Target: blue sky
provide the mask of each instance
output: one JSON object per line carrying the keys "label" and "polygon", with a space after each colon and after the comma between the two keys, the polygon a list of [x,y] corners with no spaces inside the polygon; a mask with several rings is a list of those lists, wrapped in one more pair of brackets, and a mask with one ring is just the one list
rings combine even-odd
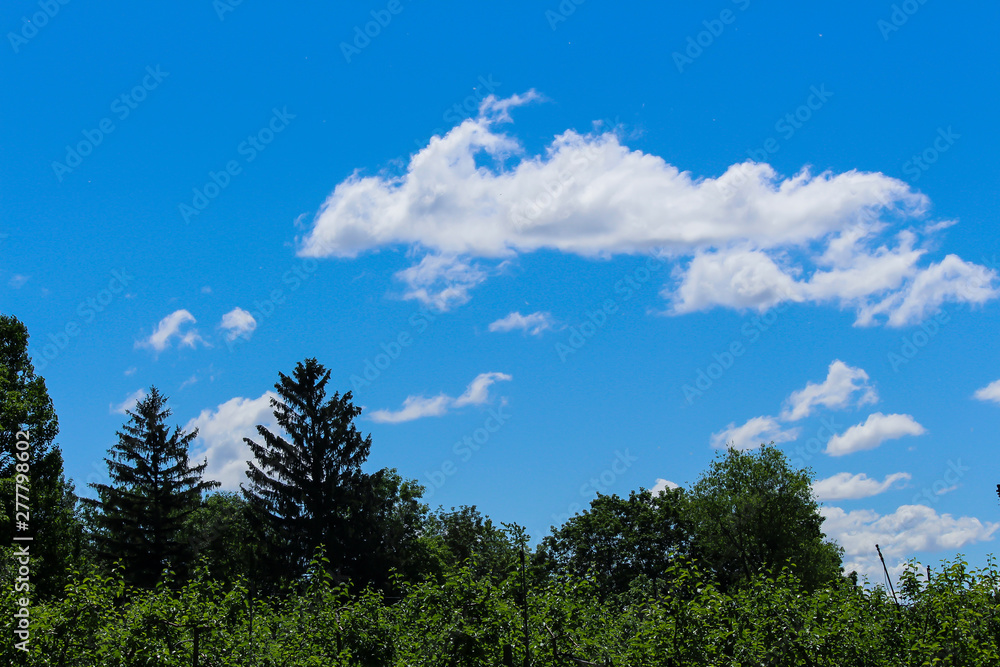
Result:
{"label": "blue sky", "polygon": [[67,471],[81,489],[106,475],[102,459],[136,394],[155,385],[169,396],[175,423],[202,431],[195,452],[229,489],[238,485],[247,452],[240,439],[269,418],[267,391],[301,359],[314,355],[332,371],[333,384],[366,408],[358,425],[374,436],[369,468],[391,466],[426,485],[431,505],[475,504],[497,520],[520,522],[536,538],[601,492],[693,483],[726,441],[747,448],[774,439],[796,464],[813,468],[829,534],[845,546],[848,566],[875,576],[875,541],[895,567],[908,556],[932,563],[960,552],[979,563],[993,549],[999,525],[994,437],[1000,404],[998,247],[995,241],[997,5],[978,1],[956,8],[941,2],[807,4],[720,0],[687,4],[572,2],[435,5],[408,0],[279,6],[206,0],[162,8],[115,2],[96,5],[16,1],[4,7],[0,117],[0,309],[28,324],[32,354],[58,409]]}

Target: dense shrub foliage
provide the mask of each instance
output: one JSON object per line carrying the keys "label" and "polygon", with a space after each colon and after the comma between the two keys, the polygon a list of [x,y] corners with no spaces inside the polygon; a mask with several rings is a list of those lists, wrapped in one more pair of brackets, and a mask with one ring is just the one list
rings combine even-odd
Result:
{"label": "dense shrub foliage", "polygon": [[[399,600],[388,600],[371,587],[360,592],[335,582],[317,560],[294,594],[281,598],[254,598],[243,580],[225,589],[202,568],[180,586],[167,579],[152,591],[128,588],[120,572],[111,576],[77,573],[61,599],[32,607],[32,649],[26,654],[4,641],[0,662],[13,665],[210,667],[366,665],[431,666],[504,664],[505,645],[514,665],[522,665],[525,648],[522,577],[518,571],[501,580],[477,575],[475,562],[442,576],[411,584],[400,583],[403,593]],[[530,582],[527,591],[527,644],[530,665],[765,665],[777,667],[799,665],[918,665],[995,666],[1000,660],[1000,572],[993,561],[978,571],[957,559],[935,570],[929,583],[923,571],[913,564],[902,578],[903,597],[898,605],[881,587],[866,589],[843,579],[830,586],[809,590],[787,569],[773,575],[758,574],[744,587],[724,593],[692,563],[674,562],[655,581],[641,577],[623,594],[602,598],[593,579],[572,574]],[[4,581],[4,636],[11,637],[13,600],[9,567]]]}

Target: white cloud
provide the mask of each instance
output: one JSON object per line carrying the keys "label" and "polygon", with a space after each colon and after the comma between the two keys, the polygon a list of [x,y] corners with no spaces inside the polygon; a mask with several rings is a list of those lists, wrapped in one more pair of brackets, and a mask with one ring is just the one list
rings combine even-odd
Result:
{"label": "white cloud", "polygon": [[534,336],[541,335],[544,331],[552,328],[554,324],[551,314],[547,312],[536,312],[525,315],[521,315],[519,311],[515,311],[503,318],[492,322],[487,329],[491,332],[508,332],[516,329],[520,329]]}
{"label": "white cloud", "polygon": [[481,405],[488,401],[488,388],[497,381],[509,381],[513,378],[505,373],[490,372],[480,374],[468,385],[464,393],[456,399],[442,393],[434,397],[410,396],[405,399],[400,410],[394,411],[385,409],[373,411],[370,416],[375,421],[381,423],[401,423],[425,417],[444,416],[450,409],[462,407],[466,405]]}
{"label": "white cloud", "polygon": [[454,256],[436,255],[428,255],[423,257],[419,263],[396,273],[395,277],[407,285],[403,299],[414,299],[443,312],[466,303],[470,298],[469,291],[486,279],[486,273],[476,266]]}
{"label": "white cloud", "polygon": [[886,476],[881,482],[876,479],[869,478],[863,473],[852,475],[846,471],[827,478],[813,482],[812,487],[817,497],[821,501],[847,499],[857,499],[869,497],[882,493],[890,489],[898,481],[911,479],[911,474],[903,472],[894,473]]}
{"label": "white cloud", "polygon": [[27,283],[30,277],[22,274],[15,274],[8,280],[8,285],[12,288],[16,289],[20,289],[23,285]]}
{"label": "white cloud", "polygon": [[810,416],[814,407],[819,406],[830,408],[843,408],[850,405],[855,394],[861,393],[855,404],[859,406],[864,404],[877,402],[878,398],[875,389],[869,385],[869,376],[863,369],[850,367],[840,360],[834,360],[829,367],[827,376],[823,384],[808,383],[804,389],[793,392],[786,401],[786,406],[781,415],[781,420],[794,421]]}
{"label": "white cloud", "polygon": [[260,444],[261,440],[256,428],[258,424],[266,426],[273,434],[279,432],[269,400],[278,396],[270,391],[255,399],[237,397],[229,400],[214,409],[206,409],[184,426],[185,431],[190,432],[197,428],[199,433],[192,450],[191,459],[195,464],[207,458],[208,464],[203,478],[221,482],[223,489],[236,490],[240,483],[247,481],[245,473],[248,468],[246,462],[254,458],[250,449],[242,439],[247,436]]}
{"label": "white cloud", "polygon": [[675,292],[665,292],[675,314],[716,307],[765,309],[783,299],[832,303],[857,310],[859,326],[884,322],[896,327],[925,318],[947,302],[981,303],[997,296],[996,272],[950,255],[923,268],[918,264],[949,224],[925,219],[931,201],[899,179],[859,171],[811,173],[807,168],[789,178],[778,175],[769,165],[751,162],[733,165],[718,177],[697,177],[653,155],[629,149],[613,131],[580,134],[570,129],[555,137],[542,154],[528,155],[518,140],[501,132],[500,125],[511,120],[509,110],[540,97],[532,91],[526,95],[484,100],[478,118],[467,120],[413,154],[403,175],[355,173],[334,188],[300,242],[300,256],[355,257],[360,253],[400,244],[428,254],[430,264],[455,264],[456,280],[438,280],[441,272],[421,263],[399,276],[410,286],[407,296],[445,309],[468,299],[469,289],[485,279],[485,271],[472,260],[500,259],[544,249],[590,257],[640,253],[658,249],[676,258],[691,258]]}
{"label": "white cloud", "polygon": [[867,316],[888,312],[888,325],[901,326],[918,323],[939,311],[941,305],[948,302],[981,304],[996,297],[998,291],[994,285],[997,275],[993,270],[965,261],[950,253],[942,260],[918,272],[913,280],[901,291],[891,294],[870,309],[865,309],[859,317],[865,325],[871,322]]}
{"label": "white cloud", "polygon": [[196,330],[192,328],[182,333],[181,329],[188,323],[193,324],[197,321],[189,311],[182,309],[174,312],[160,320],[154,331],[148,339],[136,342],[135,347],[149,347],[157,352],[161,352],[170,346],[170,339],[178,337],[181,346],[195,347],[197,343],[206,344]]}
{"label": "white cloud", "polygon": [[239,337],[249,338],[250,334],[256,329],[257,323],[251,313],[239,307],[235,307],[234,309],[224,314],[221,321],[220,327],[226,331],[226,340],[231,341]]}
{"label": "white cloud", "polygon": [[783,431],[780,425],[772,416],[758,416],[750,419],[742,425],[736,427],[735,423],[730,423],[724,430],[711,434],[711,446],[715,448],[724,448],[730,445],[737,450],[743,450],[757,448],[763,443],[773,442],[778,443],[794,440],[798,435],[798,429]]}
{"label": "white cloud", "polygon": [[466,391],[454,401],[454,407],[460,407],[471,404],[479,405],[485,403],[488,399],[488,390],[495,382],[512,380],[511,376],[507,374],[497,372],[481,373],[468,385]]}
{"label": "white cloud", "polygon": [[912,415],[905,414],[893,414],[885,415],[879,411],[868,416],[864,423],[855,425],[849,428],[842,434],[832,436],[827,444],[825,452],[831,456],[841,456],[846,454],[875,448],[887,440],[895,439],[908,435],[923,435],[927,430],[913,419]]}
{"label": "white cloud", "polygon": [[974,398],[984,401],[992,401],[1000,404],[1000,380],[996,380],[985,387],[979,389],[973,394]]}
{"label": "white cloud", "polygon": [[653,486],[650,490],[653,496],[657,496],[661,492],[670,489],[677,489],[681,486],[669,480],[658,478]]}
{"label": "white cloud", "polygon": [[867,574],[874,584],[884,577],[874,545],[879,544],[895,578],[901,569],[901,561],[922,552],[961,549],[967,545],[992,539],[1000,523],[982,522],[977,518],[968,516],[956,518],[949,514],[938,515],[933,508],[923,505],[903,505],[891,514],[882,515],[872,510],[856,510],[848,512],[836,506],[822,506],[819,511],[826,518],[822,528],[826,534],[837,541],[845,550],[845,571],[857,570],[861,574]]}
{"label": "white cloud", "polygon": [[[786,300],[801,301],[803,297],[800,285],[780,268],[768,255],[758,250],[737,249],[719,252],[697,252],[685,272],[676,272],[683,277],[673,296],[673,313],[678,314],[702,310],[719,305],[737,309],[751,308],[763,311]],[[663,294],[669,297],[671,289],[667,288]]]}
{"label": "white cloud", "polygon": [[453,404],[454,399],[443,394],[433,397],[409,396],[404,400],[402,408],[398,412],[384,409],[371,412],[371,418],[378,423],[401,423],[427,417],[442,416],[447,413],[449,406]]}
{"label": "white cloud", "polygon": [[116,405],[112,404],[109,404],[109,409],[111,414],[125,414],[134,408],[138,402],[146,398],[147,395],[144,389],[140,388],[127,396],[124,401]]}

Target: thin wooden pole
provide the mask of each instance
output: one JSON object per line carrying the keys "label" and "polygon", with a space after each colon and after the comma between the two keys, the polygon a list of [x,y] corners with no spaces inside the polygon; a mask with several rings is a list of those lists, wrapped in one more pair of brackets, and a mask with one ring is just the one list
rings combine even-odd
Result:
{"label": "thin wooden pole", "polygon": [[880,548],[878,544],[876,544],[876,549],[883,566],[883,567],[889,587],[895,602],[898,607],[899,603],[893,588],[892,582],[890,577],[882,554]]}

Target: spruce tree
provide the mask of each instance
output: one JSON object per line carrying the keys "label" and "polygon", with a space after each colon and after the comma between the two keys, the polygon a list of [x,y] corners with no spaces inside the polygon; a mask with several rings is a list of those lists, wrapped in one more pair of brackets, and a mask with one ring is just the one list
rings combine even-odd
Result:
{"label": "spruce tree", "polygon": [[[26,326],[14,316],[0,315],[0,539],[9,546],[15,533],[34,537],[29,547],[32,560],[32,596],[49,597],[60,593],[68,580],[67,570],[78,564],[83,543],[81,522],[77,512],[77,500],[72,483],[65,480],[62,453],[55,440],[59,430],[58,419],[44,379],[36,374],[28,352],[29,335]],[[16,473],[26,471],[29,478],[27,504],[29,516],[26,530],[16,531]],[[29,461],[25,462],[16,459],[18,432],[27,433]]]}
{"label": "spruce tree", "polygon": [[128,413],[129,421],[117,435],[120,441],[109,451],[110,457],[105,459],[113,484],[91,484],[99,496],[99,500],[87,499],[87,503],[99,509],[97,542],[100,554],[111,561],[121,560],[128,581],[141,587],[153,587],[166,567],[183,572],[189,547],[181,532],[185,519],[201,505],[203,492],[219,486],[218,482],[202,480],[207,461],[193,467],[188,462],[188,447],[198,432],[185,433],[177,426],[171,434],[165,422],[172,412],[166,407],[167,399],[153,386],[149,394]]}
{"label": "spruce tree", "polygon": [[362,410],[352,404],[350,391],[327,398],[326,387],[331,373],[312,357],[297,364],[291,377],[281,373],[275,386],[278,396],[270,401],[281,433],[273,433],[263,426],[256,427],[263,442],[245,439],[256,460],[249,462],[249,486],[241,489],[258,518],[260,529],[268,531],[272,551],[262,571],[273,573],[280,571],[292,577],[302,575],[317,546],[323,545],[332,571],[345,578],[350,576],[361,554],[356,553],[362,527],[356,523],[364,513],[361,509],[366,481],[360,467],[369,455],[371,436],[363,437],[352,422]]}

